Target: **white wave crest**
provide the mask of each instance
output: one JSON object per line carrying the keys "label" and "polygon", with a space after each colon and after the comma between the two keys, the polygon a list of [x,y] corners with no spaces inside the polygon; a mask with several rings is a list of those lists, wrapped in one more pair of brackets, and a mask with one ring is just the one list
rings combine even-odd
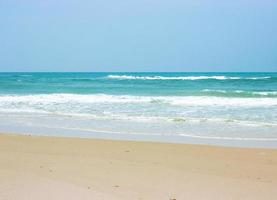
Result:
{"label": "white wave crest", "polygon": [[266,91],[264,92],[253,92],[253,94],[264,96],[272,96],[277,95],[277,91]]}
{"label": "white wave crest", "polygon": [[214,92],[223,93],[227,93],[227,91],[225,90],[213,90],[209,89],[205,89],[201,91],[206,92]]}
{"label": "white wave crest", "polygon": [[270,79],[272,77],[267,76],[269,77],[249,77],[244,79],[256,80],[265,79]]}
{"label": "white wave crest", "polygon": [[79,94],[39,94],[35,95],[4,95],[0,96],[0,107],[4,107],[6,108],[10,105],[26,105],[30,106],[35,104],[36,105],[61,104],[69,103],[73,105],[85,103],[86,104],[91,104],[98,103],[96,104],[111,103],[111,104],[118,103],[129,103],[133,104],[148,103],[153,103],[166,104],[180,106],[242,106],[246,107],[265,106],[277,106],[277,98],[236,98],[220,97],[198,96],[142,96],[120,95],[93,94],[87,94],[83,95]]}
{"label": "white wave crest", "polygon": [[253,80],[264,79],[268,79],[272,77],[238,77],[220,76],[176,76],[178,77],[170,76],[141,76],[123,75],[109,75],[106,77],[110,79],[131,80],[203,80],[207,79],[224,80],[231,80],[246,79]]}
{"label": "white wave crest", "polygon": [[210,79],[224,80],[229,79],[240,79],[239,77],[235,77],[217,76],[187,76],[173,77],[167,76],[169,77],[161,76],[139,76],[121,75],[109,75],[108,78],[113,79],[121,79],[138,80],[193,80]]}
{"label": "white wave crest", "polygon": [[201,91],[209,93],[208,92],[224,93],[228,93],[228,92],[230,93],[243,94],[243,93],[251,95],[260,96],[275,96],[277,95],[277,91],[262,91],[256,92],[252,91],[236,90],[232,91],[231,89],[230,91],[224,90],[209,89],[205,89]]}

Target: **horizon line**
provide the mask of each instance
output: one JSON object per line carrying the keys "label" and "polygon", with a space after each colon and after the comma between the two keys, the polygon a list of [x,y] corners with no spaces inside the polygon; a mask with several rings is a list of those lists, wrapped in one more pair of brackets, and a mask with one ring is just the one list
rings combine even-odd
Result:
{"label": "horizon line", "polygon": [[0,73],[277,73],[277,71],[0,71]]}

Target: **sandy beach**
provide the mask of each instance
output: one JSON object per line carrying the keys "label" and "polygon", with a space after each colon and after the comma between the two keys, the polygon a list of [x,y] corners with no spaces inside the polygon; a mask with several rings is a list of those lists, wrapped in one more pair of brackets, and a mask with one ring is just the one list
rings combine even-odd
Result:
{"label": "sandy beach", "polygon": [[104,140],[30,136],[0,134],[0,200],[65,199],[102,199],[106,200],[121,199],[159,199],[163,200],[200,199],[276,199],[277,193],[277,150],[271,149],[230,148],[199,145],[157,143],[149,142],[117,141]]}

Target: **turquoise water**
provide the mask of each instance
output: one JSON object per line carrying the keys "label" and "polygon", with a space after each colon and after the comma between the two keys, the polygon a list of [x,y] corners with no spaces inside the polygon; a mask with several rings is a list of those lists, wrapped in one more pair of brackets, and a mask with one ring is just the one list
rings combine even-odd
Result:
{"label": "turquoise water", "polygon": [[277,73],[0,73],[0,94],[37,94],[62,93],[85,94],[95,94],[132,95],[143,95],[147,96],[151,95],[176,96],[210,96],[233,97],[277,97]]}
{"label": "turquoise water", "polygon": [[0,73],[0,130],[6,131],[33,132],[55,129],[55,131],[77,135],[83,131],[88,134],[97,132],[106,133],[112,136],[118,134],[148,136],[185,137],[198,139],[215,140],[248,141],[277,142],[277,73]]}

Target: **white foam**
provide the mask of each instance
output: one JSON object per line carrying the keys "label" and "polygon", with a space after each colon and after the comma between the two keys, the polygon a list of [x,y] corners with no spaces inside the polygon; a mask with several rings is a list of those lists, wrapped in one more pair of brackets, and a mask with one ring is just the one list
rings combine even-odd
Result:
{"label": "white foam", "polygon": [[242,106],[246,107],[267,106],[277,106],[277,98],[240,98],[220,97],[198,96],[142,96],[120,95],[93,94],[87,94],[83,95],[79,94],[38,94],[36,95],[4,95],[0,96],[0,107],[9,107],[9,105],[25,105],[30,106],[35,104],[37,105],[60,104],[65,104],[69,103],[73,105],[78,104],[86,103],[91,104],[98,103],[96,104],[107,103],[160,103],[173,105],[186,106]]}
{"label": "white foam", "polygon": [[193,80],[210,79],[216,79],[220,80],[231,79],[240,79],[239,77],[235,77],[217,76],[186,76],[174,77],[156,76],[139,76],[121,75],[109,75],[108,78],[113,79],[122,79],[139,80]]}
{"label": "white foam", "polygon": [[112,79],[118,79],[125,80],[123,79],[130,80],[201,80],[208,79],[225,80],[229,80],[246,79],[253,80],[264,79],[268,79],[272,77],[239,77],[221,76],[179,76],[175,77],[171,76],[141,76],[123,75],[108,75],[107,78]]}
{"label": "white foam", "polygon": [[235,90],[235,93],[243,93],[245,91],[241,90]]}
{"label": "white foam", "polygon": [[201,91],[206,92],[212,92],[223,93],[227,93],[227,92],[240,94],[243,93],[250,94],[258,96],[273,96],[277,95],[277,91],[261,91],[257,92],[251,91],[237,90],[231,91],[233,90],[228,91],[224,90],[209,89],[205,89]]}
{"label": "white foam", "polygon": [[228,91],[224,90],[213,90],[209,89],[205,89],[201,91],[206,92],[212,92],[225,93]]}
{"label": "white foam", "polygon": [[268,77],[250,77],[244,79],[255,80],[266,79],[270,79],[272,77],[266,76]]}
{"label": "white foam", "polygon": [[277,95],[277,91],[270,91],[264,92],[266,91],[262,92],[253,92],[253,94],[264,96],[270,96]]}

